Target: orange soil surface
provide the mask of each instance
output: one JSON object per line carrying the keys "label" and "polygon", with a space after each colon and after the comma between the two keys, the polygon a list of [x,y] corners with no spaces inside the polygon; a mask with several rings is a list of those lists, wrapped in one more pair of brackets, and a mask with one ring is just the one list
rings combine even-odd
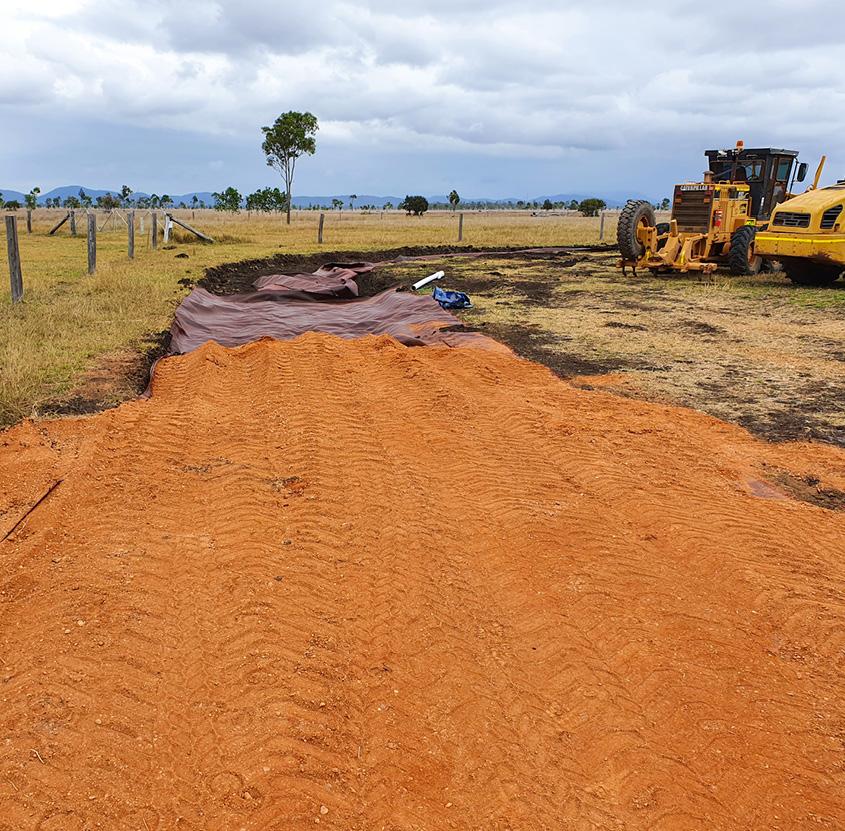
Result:
{"label": "orange soil surface", "polygon": [[538,365],[475,349],[405,348],[385,337],[350,341],[308,334],[292,342],[263,341],[228,351],[213,344],[158,364],[153,397],[89,418],[21,425],[0,439],[0,627],[0,829],[144,831],[352,829],[835,829],[845,825],[845,515],[794,501],[758,481],[765,462],[842,485],[845,453],[815,445],[770,447],[706,415],[572,388]]}

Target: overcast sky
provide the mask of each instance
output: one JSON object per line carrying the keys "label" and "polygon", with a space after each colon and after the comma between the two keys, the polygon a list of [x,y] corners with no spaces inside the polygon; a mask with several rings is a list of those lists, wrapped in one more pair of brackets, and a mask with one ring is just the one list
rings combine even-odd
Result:
{"label": "overcast sky", "polygon": [[845,5],[842,0],[777,0],[738,7],[682,0],[643,4],[622,0],[449,0],[360,2],[255,0],[2,0],[3,40],[0,80],[0,187],[24,190],[70,184],[175,193],[235,186],[248,190],[278,181],[262,158],[260,128],[288,109],[311,110],[320,120],[317,154],[299,165],[295,194],[438,194],[457,187],[462,196],[523,197],[565,192],[667,196],[673,181],[699,177],[704,165],[703,149],[734,144],[795,147],[814,168],[821,151],[829,154],[828,180],[845,177]]}

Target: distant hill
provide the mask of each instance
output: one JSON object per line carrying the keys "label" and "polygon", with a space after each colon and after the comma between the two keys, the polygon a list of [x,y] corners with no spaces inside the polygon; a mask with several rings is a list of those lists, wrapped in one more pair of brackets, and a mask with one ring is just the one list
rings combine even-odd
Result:
{"label": "distant hill", "polygon": [[[486,198],[464,197],[461,204],[466,205],[475,203],[492,205],[515,204],[520,201],[527,203],[536,202],[541,205],[547,199],[553,202],[580,201],[593,196],[604,199],[610,208],[623,206],[628,198],[649,199],[640,193],[623,194],[619,192],[599,193],[563,193],[543,195],[534,197]],[[100,189],[77,185],[68,185],[55,188],[39,195],[38,204],[43,206],[47,199],[65,199],[71,196],[77,196],[81,189],[93,199],[110,194],[118,197],[120,191],[113,189]],[[336,194],[327,196],[294,196],[293,205],[297,208],[331,208],[333,199],[340,199],[345,209],[349,209],[349,194]],[[356,209],[366,205],[382,208],[389,203],[397,207],[405,196],[360,194],[354,201]],[[180,194],[169,194],[175,206],[183,204],[191,206],[193,197],[211,207],[215,202],[211,191],[196,191]],[[17,190],[0,188],[4,201],[17,200],[23,204],[25,194]],[[431,203],[448,203],[448,196],[444,194],[435,194],[427,197]],[[132,199],[147,198],[152,194],[142,191],[133,192]]]}
{"label": "distant hill", "polygon": [[5,201],[11,201],[16,200],[22,204],[24,203],[24,194],[18,191],[10,189],[0,189],[0,193]]}

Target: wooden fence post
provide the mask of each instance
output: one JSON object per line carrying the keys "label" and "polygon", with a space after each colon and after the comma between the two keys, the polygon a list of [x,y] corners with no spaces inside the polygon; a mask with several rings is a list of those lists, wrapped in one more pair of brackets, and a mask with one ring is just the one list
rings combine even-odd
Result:
{"label": "wooden fence post", "polygon": [[128,210],[127,215],[128,243],[128,256],[130,259],[134,259],[135,251],[135,219],[134,210]]}
{"label": "wooden fence post", "polygon": [[157,249],[157,245],[158,241],[157,236],[158,231],[157,224],[157,213],[153,212],[151,216],[151,229],[152,249]]}
{"label": "wooden fence post", "polygon": [[92,212],[87,214],[87,239],[88,261],[88,274],[94,274],[96,270],[96,236],[97,230],[95,213]]}
{"label": "wooden fence post", "polygon": [[143,212],[140,217],[140,234],[143,236],[145,232],[145,220]]}
{"label": "wooden fence post", "polygon": [[164,219],[164,224],[163,241],[166,245],[170,241],[171,227],[170,215],[165,212]]}
{"label": "wooden fence post", "polygon": [[464,215],[462,211],[459,215],[458,236],[458,242],[461,242],[463,239],[463,227]]}
{"label": "wooden fence post", "polygon": [[322,211],[319,216],[318,235],[318,244],[323,244],[323,233],[324,227],[325,215]]}
{"label": "wooden fence post", "polygon": [[32,210],[27,208],[27,233],[30,234],[32,233]]}
{"label": "wooden fence post", "polygon": [[17,217],[13,215],[7,215],[5,218],[7,242],[8,264],[9,262],[11,289],[11,298],[13,303],[21,302],[23,295],[23,288],[17,229]]}
{"label": "wooden fence post", "polygon": [[70,228],[72,236],[77,236],[77,230],[75,210],[71,208],[70,213]]}
{"label": "wooden fence post", "polygon": [[605,217],[605,212],[601,210],[600,215],[599,240],[600,241],[604,240]]}

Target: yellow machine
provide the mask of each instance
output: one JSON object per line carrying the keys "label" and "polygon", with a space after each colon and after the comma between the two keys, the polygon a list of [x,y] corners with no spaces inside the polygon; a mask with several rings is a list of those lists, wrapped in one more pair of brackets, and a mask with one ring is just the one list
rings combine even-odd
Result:
{"label": "yellow machine", "polygon": [[825,160],[823,156],[813,184],[806,192],[791,199],[788,203],[777,207],[766,230],[757,235],[755,253],[768,261],[779,261],[790,280],[799,285],[830,285],[845,271],[845,180],[841,180],[835,185],[819,189],[818,184]]}
{"label": "yellow machine", "polygon": [[657,224],[652,206],[647,202],[639,200],[629,201],[621,213],[617,233],[622,269],[648,268],[653,271],[712,272],[721,264],[727,264],[733,274],[756,274],[764,261],[755,248],[755,237],[759,226],[765,227],[772,209],[787,198],[791,180],[804,181],[807,164],[797,164],[797,151],[769,148],[746,149],[741,141],[732,149],[706,151],[710,166],[702,182],[675,185],[670,223]]}

